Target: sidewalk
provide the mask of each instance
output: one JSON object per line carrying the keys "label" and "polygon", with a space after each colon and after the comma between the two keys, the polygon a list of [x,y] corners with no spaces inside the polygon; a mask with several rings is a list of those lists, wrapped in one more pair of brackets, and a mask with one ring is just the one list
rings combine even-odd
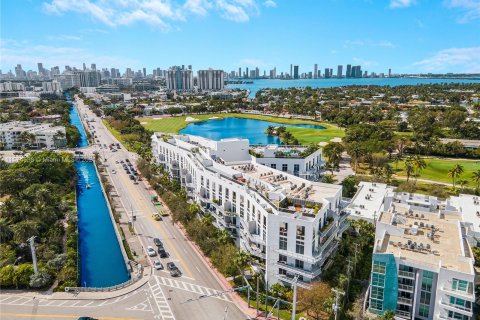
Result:
{"label": "sidewalk", "polygon": [[44,300],[106,300],[116,298],[131,293],[145,285],[149,281],[152,274],[152,269],[149,267],[144,269],[142,278],[136,282],[128,286],[118,290],[101,292],[82,292],[78,293],[56,292],[50,294],[45,292],[40,292],[16,290],[2,290],[1,294],[5,294],[13,296]]}

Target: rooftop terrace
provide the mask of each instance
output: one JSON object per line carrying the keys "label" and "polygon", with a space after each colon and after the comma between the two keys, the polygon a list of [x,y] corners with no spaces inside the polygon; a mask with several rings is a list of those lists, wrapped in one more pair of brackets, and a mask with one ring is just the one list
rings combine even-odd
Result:
{"label": "rooftop terrace", "polygon": [[460,224],[461,216],[454,214],[444,214],[437,212],[412,211],[398,204],[393,204],[390,210],[381,214],[379,218],[378,223],[390,225],[383,239],[378,240],[376,247],[376,253],[390,253],[407,262],[416,263],[423,265],[429,265],[433,268],[443,268],[468,273],[473,272],[472,267],[470,247],[467,242],[462,236],[462,230]]}

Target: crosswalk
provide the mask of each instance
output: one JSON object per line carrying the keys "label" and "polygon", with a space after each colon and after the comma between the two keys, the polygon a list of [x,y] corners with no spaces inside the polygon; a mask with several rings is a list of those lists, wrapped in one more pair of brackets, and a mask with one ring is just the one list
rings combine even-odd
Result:
{"label": "crosswalk", "polygon": [[217,290],[210,288],[198,285],[192,283],[166,277],[155,276],[157,282],[165,286],[171,287],[177,289],[186,291],[197,294],[200,296],[203,295],[208,295],[208,296],[212,295],[219,294],[219,295],[212,297],[218,299],[229,302],[233,302],[228,294],[220,294],[222,291]]}
{"label": "crosswalk", "polygon": [[151,292],[153,296],[154,301],[159,311],[161,319],[165,320],[169,319],[171,320],[175,320],[175,318],[166,298],[160,286],[160,281],[159,283],[158,277],[155,277],[155,283],[153,286],[149,281],[149,287]]}

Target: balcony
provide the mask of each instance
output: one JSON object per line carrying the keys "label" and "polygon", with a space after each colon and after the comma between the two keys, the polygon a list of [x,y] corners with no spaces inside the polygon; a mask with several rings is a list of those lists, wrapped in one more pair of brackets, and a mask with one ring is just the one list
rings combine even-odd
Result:
{"label": "balcony", "polygon": [[[288,274],[286,275],[280,275],[278,276],[279,280],[287,283],[293,285],[295,281],[295,279],[294,281],[295,275],[292,275]],[[308,282],[302,281],[297,279],[296,284],[297,282],[297,286],[308,289],[310,288],[310,283]]]}
{"label": "balcony", "polygon": [[449,301],[445,301],[443,298],[440,302],[440,304],[448,310],[449,310],[471,317],[473,316],[472,308],[470,306],[470,308],[463,306],[455,304],[450,303]]}
{"label": "balcony", "polygon": [[410,285],[400,284],[398,284],[398,290],[400,290],[410,292],[414,292],[414,286]]}
{"label": "balcony", "polygon": [[396,310],[395,315],[396,316],[401,317],[399,318],[411,319],[411,312],[400,310]]}
{"label": "balcony", "polygon": [[414,272],[410,272],[399,270],[398,272],[398,276],[400,277],[412,279],[414,280],[416,275],[415,274]]}
{"label": "balcony", "polygon": [[410,305],[408,306],[412,305],[413,301],[411,298],[399,297],[397,299],[397,303],[403,304],[406,305]]}
{"label": "balcony", "polygon": [[302,268],[297,267],[293,265],[287,264],[288,263],[278,261],[274,265],[278,267],[288,271],[294,274],[302,275],[303,276],[312,279],[312,280],[317,277],[321,274],[321,268],[318,268],[314,270],[306,270]]}
{"label": "balcony", "polygon": [[454,295],[454,296],[462,298],[469,301],[475,301],[475,297],[473,293],[474,292],[468,292],[456,290],[446,285],[441,286],[441,290],[449,294],[450,295]]}

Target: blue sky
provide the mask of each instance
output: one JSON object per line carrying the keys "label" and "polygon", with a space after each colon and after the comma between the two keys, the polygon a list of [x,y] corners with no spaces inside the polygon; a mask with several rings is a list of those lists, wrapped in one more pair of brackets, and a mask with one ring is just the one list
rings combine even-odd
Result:
{"label": "blue sky", "polygon": [[150,70],[155,67],[166,68],[173,65],[192,64],[194,69],[213,67],[228,70],[257,66],[262,70],[277,67],[277,73],[288,70],[291,63],[300,65],[300,72],[310,72],[316,62],[322,70],[326,67],[336,68],[338,64],[361,64],[364,70],[386,73],[389,67],[396,73],[437,72],[480,72],[480,0],[81,0],[0,0],[0,67],[4,73],[19,63],[26,69],[36,69],[36,62],[43,62],[45,67],[70,65],[79,67],[84,63],[96,63],[98,67],[138,68],[145,67]]}

